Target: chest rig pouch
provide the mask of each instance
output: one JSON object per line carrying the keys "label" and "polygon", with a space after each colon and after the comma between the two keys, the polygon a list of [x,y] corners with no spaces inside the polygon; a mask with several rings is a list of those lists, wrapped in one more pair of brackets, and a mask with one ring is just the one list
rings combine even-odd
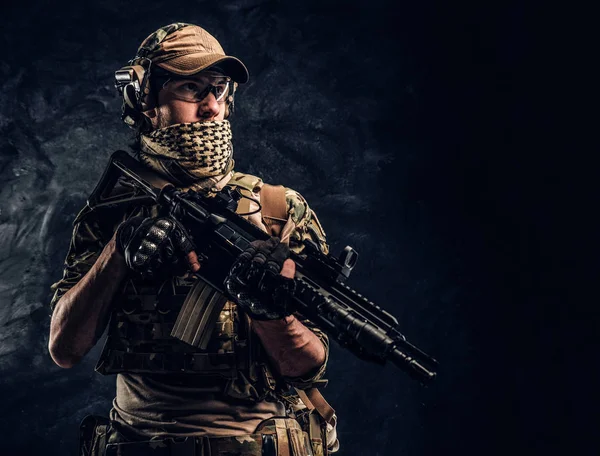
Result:
{"label": "chest rig pouch", "polygon": [[[259,341],[252,331],[249,320],[245,315],[238,313],[237,307],[201,279],[194,277],[185,278],[175,277],[157,285],[140,280],[127,280],[111,317],[106,344],[96,368],[99,373],[107,375],[121,373],[152,374],[175,374],[194,375],[205,386],[218,386],[229,396],[240,399],[262,400],[276,385]],[[208,324],[203,331],[200,325],[188,324],[199,320]],[[177,317],[181,315],[188,317],[183,324]],[[178,335],[193,343],[196,338],[195,344],[182,341]],[[209,318],[212,310],[213,321]]]}

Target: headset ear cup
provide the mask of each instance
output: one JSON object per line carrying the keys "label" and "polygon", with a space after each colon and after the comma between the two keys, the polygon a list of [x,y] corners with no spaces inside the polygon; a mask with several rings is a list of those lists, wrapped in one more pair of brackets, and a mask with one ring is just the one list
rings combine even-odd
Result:
{"label": "headset ear cup", "polygon": [[123,67],[115,72],[115,85],[119,91],[123,99],[122,112],[122,120],[129,126],[133,128],[138,128],[145,117],[141,114],[147,110],[152,109],[155,105],[155,101],[150,92],[149,80],[146,73],[149,69],[151,62],[147,59],[138,59],[130,61],[130,65]]}
{"label": "headset ear cup", "polygon": [[133,83],[128,83],[123,89],[123,98],[126,105],[131,109],[136,110],[137,106],[137,102],[136,91],[135,87]]}
{"label": "headset ear cup", "polygon": [[125,103],[123,103],[122,112],[122,120],[129,126],[133,128],[138,127],[142,117],[136,109],[132,109]]}

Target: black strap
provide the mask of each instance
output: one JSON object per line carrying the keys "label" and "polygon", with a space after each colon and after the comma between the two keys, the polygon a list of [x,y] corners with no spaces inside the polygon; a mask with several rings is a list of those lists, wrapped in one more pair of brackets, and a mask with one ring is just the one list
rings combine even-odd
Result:
{"label": "black strap", "polygon": [[[156,440],[137,442],[111,443],[106,446],[105,456],[146,456],[150,455],[155,456],[210,456],[210,445],[206,438],[190,438]],[[204,451],[208,446],[208,452]]]}
{"label": "black strap", "polygon": [[247,456],[261,456],[265,454],[262,449],[266,435],[260,434],[243,435],[244,439],[233,437],[196,437],[159,439],[137,442],[110,443],[106,447],[105,456],[216,456],[230,454],[243,454]]}

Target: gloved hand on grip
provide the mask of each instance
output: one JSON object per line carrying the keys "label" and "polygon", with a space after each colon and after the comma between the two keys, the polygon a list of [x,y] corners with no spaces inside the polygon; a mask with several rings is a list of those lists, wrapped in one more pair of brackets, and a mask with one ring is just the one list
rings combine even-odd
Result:
{"label": "gloved hand on grip", "polygon": [[116,234],[116,242],[118,250],[122,253],[129,268],[147,278],[161,278],[174,275],[184,274],[188,262],[192,264],[189,257],[197,258],[193,250],[194,245],[188,233],[180,223],[171,217],[144,218],[139,216],[130,218],[119,225]]}
{"label": "gloved hand on grip", "polygon": [[295,287],[294,279],[284,277],[281,273],[284,262],[289,256],[289,247],[274,236],[265,241],[253,241],[250,246],[236,259],[224,283],[226,289],[231,298],[252,318],[259,320],[272,320],[281,319],[295,311],[292,307],[292,298]]}

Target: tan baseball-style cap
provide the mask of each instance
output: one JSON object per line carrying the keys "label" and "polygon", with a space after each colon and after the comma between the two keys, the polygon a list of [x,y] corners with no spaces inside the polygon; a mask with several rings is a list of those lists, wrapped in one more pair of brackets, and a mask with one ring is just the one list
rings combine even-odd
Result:
{"label": "tan baseball-style cap", "polygon": [[248,70],[240,60],[232,56],[227,56],[218,41],[204,29],[195,25],[183,23],[175,23],[160,28],[145,39],[140,46],[137,53],[137,57],[145,57],[150,59],[153,64],[173,73],[185,76],[194,74],[212,67],[217,66],[236,82],[241,83],[247,82],[249,78]]}

